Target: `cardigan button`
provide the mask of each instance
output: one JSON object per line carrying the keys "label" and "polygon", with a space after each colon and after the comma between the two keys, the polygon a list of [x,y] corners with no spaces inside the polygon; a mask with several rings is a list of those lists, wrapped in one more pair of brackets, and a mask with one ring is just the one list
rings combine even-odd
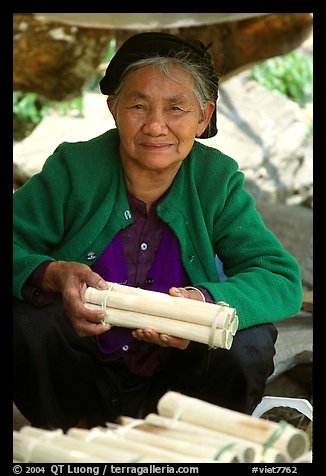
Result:
{"label": "cardigan button", "polygon": [[127,220],[131,219],[131,214],[129,210],[126,210],[124,213],[124,218]]}
{"label": "cardigan button", "polygon": [[97,255],[96,254],[95,252],[89,252],[87,255],[87,260],[88,260],[90,261],[95,259]]}

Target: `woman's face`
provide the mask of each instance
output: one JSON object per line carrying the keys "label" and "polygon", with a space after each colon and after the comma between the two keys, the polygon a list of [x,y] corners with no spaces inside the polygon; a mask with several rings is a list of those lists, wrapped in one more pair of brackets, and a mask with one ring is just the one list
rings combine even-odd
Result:
{"label": "woman's face", "polygon": [[181,166],[181,162],[187,157],[193,145],[195,137],[199,137],[205,129],[209,121],[214,108],[214,103],[209,104],[207,111],[203,114],[193,90],[193,80],[189,75],[179,68],[175,67],[173,72],[178,82],[170,79],[155,66],[147,66],[129,73],[126,77],[125,83],[120,93],[116,111],[111,110],[120,133],[120,152],[123,163],[133,165],[139,168],[154,171],[161,171]]}

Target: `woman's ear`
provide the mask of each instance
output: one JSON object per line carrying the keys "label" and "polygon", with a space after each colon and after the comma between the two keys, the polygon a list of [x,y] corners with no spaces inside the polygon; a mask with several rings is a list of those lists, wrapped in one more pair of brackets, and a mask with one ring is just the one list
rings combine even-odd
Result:
{"label": "woman's ear", "polygon": [[116,120],[116,110],[114,106],[114,98],[111,94],[111,96],[108,96],[107,101],[108,108],[113,118],[116,125],[117,127]]}
{"label": "woman's ear", "polygon": [[113,117],[114,117],[114,109],[113,105],[114,103],[114,99],[112,95],[107,97],[107,103],[109,110]]}
{"label": "woman's ear", "polygon": [[196,137],[200,137],[203,133],[207,127],[209,123],[216,106],[216,105],[213,101],[209,101],[205,109],[202,113],[202,117],[198,123],[197,127],[196,136]]}

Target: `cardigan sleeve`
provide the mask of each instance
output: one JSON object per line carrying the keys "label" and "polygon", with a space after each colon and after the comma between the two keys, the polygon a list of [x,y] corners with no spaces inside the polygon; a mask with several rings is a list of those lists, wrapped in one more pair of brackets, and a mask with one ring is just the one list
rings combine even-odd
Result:
{"label": "cardigan sleeve", "polygon": [[223,264],[223,271],[228,279],[218,283],[195,283],[206,288],[216,300],[228,302],[230,306],[236,308],[239,319],[239,329],[262,323],[277,321],[291,316],[300,310],[302,299],[302,284],[299,263],[284,248],[278,239],[265,225],[255,207],[254,199],[245,190],[243,173],[235,169],[230,175],[226,183],[224,203],[215,219],[214,230],[214,251]]}
{"label": "cardigan sleeve", "polygon": [[70,187],[69,182],[69,175],[65,167],[60,146],[46,161],[41,172],[32,177],[14,193],[13,198],[13,295],[22,300],[22,287],[33,271],[42,263],[46,261],[53,261],[52,253],[56,246],[63,240],[65,229],[64,215],[63,210],[68,199]]}
{"label": "cardigan sleeve", "polygon": [[42,290],[42,283],[45,272],[48,266],[51,261],[45,261],[35,269],[25,283],[22,288],[22,295],[25,301],[29,302],[37,307],[41,307],[52,302],[56,300],[59,294],[51,292],[46,292]]}

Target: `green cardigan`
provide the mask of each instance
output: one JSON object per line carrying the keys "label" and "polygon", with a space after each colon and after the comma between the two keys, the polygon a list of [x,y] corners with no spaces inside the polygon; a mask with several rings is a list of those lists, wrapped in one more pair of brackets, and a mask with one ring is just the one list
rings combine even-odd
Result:
{"label": "green cardigan", "polygon": [[[271,231],[267,229],[255,208],[254,199],[245,191],[243,174],[235,161],[218,150],[204,145],[195,141],[189,156],[183,162],[175,178],[169,193],[159,206],[157,211],[160,218],[169,225],[179,239],[184,266],[193,284],[207,289],[216,301],[224,301],[236,309],[239,317],[239,328],[245,328],[260,323],[277,321],[291,316],[300,309],[302,296],[300,269],[296,260],[287,253]],[[46,260],[58,260],[75,261],[91,265],[87,258],[89,252],[93,252],[99,257],[113,236],[133,222],[129,209],[123,171],[119,155],[119,133],[114,129],[88,141],[73,143],[62,143],[46,161],[41,172],[36,174],[14,193],[14,274],[13,295],[22,300],[21,290],[26,280],[35,268]],[[216,254],[222,262],[226,280],[220,282],[215,259]]]}

